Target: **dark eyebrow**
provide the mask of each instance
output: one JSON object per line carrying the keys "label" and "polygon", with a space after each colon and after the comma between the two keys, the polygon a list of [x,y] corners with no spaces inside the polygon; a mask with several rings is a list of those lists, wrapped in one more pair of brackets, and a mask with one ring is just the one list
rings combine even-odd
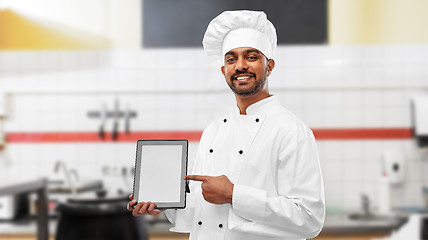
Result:
{"label": "dark eyebrow", "polygon": [[261,54],[261,52],[255,49],[249,49],[245,51],[247,52],[245,53],[254,53]]}
{"label": "dark eyebrow", "polygon": [[[247,55],[249,53],[254,53],[261,54],[261,52],[255,49],[250,49],[246,50]],[[233,51],[228,51],[225,55],[225,56],[228,55],[233,55],[236,53]]]}
{"label": "dark eyebrow", "polygon": [[233,51],[229,51],[225,54],[225,56],[228,55],[232,55],[236,53]]}

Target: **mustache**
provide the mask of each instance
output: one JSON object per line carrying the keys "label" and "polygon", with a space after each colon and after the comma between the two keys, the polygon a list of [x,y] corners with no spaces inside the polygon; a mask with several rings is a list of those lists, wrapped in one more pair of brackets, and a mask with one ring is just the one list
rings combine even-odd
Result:
{"label": "mustache", "polygon": [[245,74],[250,75],[254,77],[256,76],[256,74],[252,72],[246,71],[235,70],[237,71],[232,75],[231,74],[231,79],[236,79],[237,74],[238,75]]}

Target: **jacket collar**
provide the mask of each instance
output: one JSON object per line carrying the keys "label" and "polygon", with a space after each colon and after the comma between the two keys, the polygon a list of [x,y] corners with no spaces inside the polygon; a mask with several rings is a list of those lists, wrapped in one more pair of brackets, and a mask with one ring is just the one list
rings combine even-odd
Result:
{"label": "jacket collar", "polygon": [[[278,100],[276,96],[272,95],[270,95],[270,97],[263,99],[247,107],[246,111],[247,115],[255,115],[259,114],[266,113],[269,108],[270,110],[270,106],[271,106],[278,102]],[[240,110],[238,106],[236,104],[236,108],[235,110],[236,114],[240,115]]]}

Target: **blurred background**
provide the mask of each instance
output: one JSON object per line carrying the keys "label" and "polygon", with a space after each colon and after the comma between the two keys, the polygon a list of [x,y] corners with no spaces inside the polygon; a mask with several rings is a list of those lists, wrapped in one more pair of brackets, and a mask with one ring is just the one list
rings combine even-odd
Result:
{"label": "blurred background", "polygon": [[[428,14],[428,2],[423,0],[268,0],[264,1],[126,0],[0,0],[0,239],[69,239],[71,232],[80,232],[74,239],[109,239],[101,234],[109,229],[124,229],[133,236],[114,235],[113,239],[187,239],[188,235],[170,233],[166,216],[133,218],[124,211],[128,196],[132,191],[136,141],[140,139],[189,139],[189,165],[192,166],[201,133],[211,120],[235,106],[235,100],[220,71],[220,65],[203,52],[201,41],[208,22],[224,10],[243,9],[264,10],[277,29],[279,45],[275,56],[276,66],[269,80],[270,92],[278,97],[281,103],[307,123],[316,136],[324,179],[327,210],[326,223],[318,239],[427,239],[428,185]],[[94,226],[86,233],[83,227],[87,222],[100,222],[101,230]]]}

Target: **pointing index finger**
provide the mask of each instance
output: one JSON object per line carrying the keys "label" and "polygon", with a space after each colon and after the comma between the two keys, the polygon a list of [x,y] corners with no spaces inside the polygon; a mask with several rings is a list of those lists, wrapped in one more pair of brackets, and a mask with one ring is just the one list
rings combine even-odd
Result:
{"label": "pointing index finger", "polygon": [[188,175],[183,178],[186,180],[202,181],[203,182],[207,180],[208,176],[200,175]]}

